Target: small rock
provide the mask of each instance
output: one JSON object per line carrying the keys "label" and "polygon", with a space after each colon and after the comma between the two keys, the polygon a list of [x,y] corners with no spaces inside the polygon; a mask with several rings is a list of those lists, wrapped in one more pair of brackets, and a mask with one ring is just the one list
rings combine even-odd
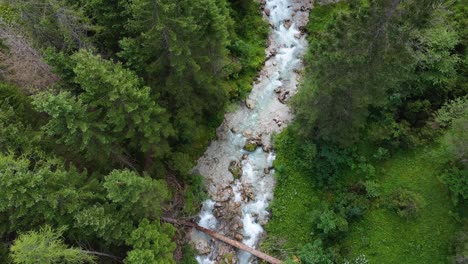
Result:
{"label": "small rock", "polygon": [[301,33],[297,33],[295,35],[294,33],[294,37],[297,39],[300,39],[302,35]]}
{"label": "small rock", "polygon": [[248,98],[245,102],[247,108],[252,109],[253,109],[255,105],[253,100],[249,99]]}
{"label": "small rock", "polygon": [[244,237],[243,236],[242,234],[238,233],[235,235],[235,239],[239,241],[242,241]]}
{"label": "small rock", "polygon": [[249,186],[245,186],[244,188],[244,192],[246,197],[251,200],[255,200],[255,195],[253,191]]}
{"label": "small rock", "polygon": [[272,147],[271,146],[263,145],[262,148],[263,151],[267,153],[271,152],[272,151]]}
{"label": "small rock", "polygon": [[242,160],[244,160],[248,159],[249,154],[248,156],[248,154],[243,154],[242,156]]}
{"label": "small rock", "polygon": [[236,132],[237,134],[237,129],[233,128],[229,129],[231,130],[231,132],[235,134]]}
{"label": "small rock", "polygon": [[246,130],[245,132],[244,130],[243,136],[247,138],[251,137],[252,133],[252,131],[250,130]]}
{"label": "small rock", "polygon": [[200,255],[204,255],[209,254],[211,250],[209,245],[207,241],[200,239],[195,243],[195,247],[198,252]]}
{"label": "small rock", "polygon": [[264,11],[267,16],[270,16],[271,12],[270,9],[266,8],[265,7]]}
{"label": "small rock", "polygon": [[247,151],[251,152],[255,151],[257,147],[257,143],[254,141],[246,141],[248,142],[244,145],[243,149]]}
{"label": "small rock", "polygon": [[269,174],[270,172],[269,168],[264,168],[264,172],[265,174]]}
{"label": "small rock", "polygon": [[237,179],[241,177],[243,173],[242,166],[239,161],[231,161],[228,168],[229,172],[233,175],[234,179]]}
{"label": "small rock", "polygon": [[290,96],[290,91],[284,91],[278,96],[278,100],[282,103],[284,104],[286,101]]}
{"label": "small rock", "polygon": [[231,187],[228,187],[222,190],[219,190],[213,198],[214,201],[219,202],[226,202],[230,199],[233,194]]}
{"label": "small rock", "polygon": [[285,28],[288,29],[290,28],[292,24],[291,20],[287,19],[289,20],[285,20],[284,23]]}
{"label": "small rock", "polygon": [[278,94],[282,92],[282,88],[280,87],[278,87],[274,89],[274,92]]}

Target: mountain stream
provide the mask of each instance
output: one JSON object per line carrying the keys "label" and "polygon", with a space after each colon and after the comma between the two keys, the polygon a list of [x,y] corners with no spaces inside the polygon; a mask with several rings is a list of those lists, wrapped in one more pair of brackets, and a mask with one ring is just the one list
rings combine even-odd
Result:
{"label": "mountain stream", "polygon": [[[269,216],[268,207],[272,199],[275,182],[273,163],[275,156],[270,136],[281,131],[292,119],[292,114],[285,101],[295,93],[303,66],[302,61],[307,45],[304,28],[308,21],[309,10],[312,5],[312,0],[263,0],[261,4],[264,15],[271,27],[266,52],[266,61],[263,68],[254,82],[252,91],[247,100],[235,112],[227,113],[223,122],[217,131],[217,140],[213,141],[192,171],[204,176],[210,199],[204,202],[198,218],[199,225],[213,230],[255,248],[264,234],[263,226],[267,223]],[[199,231],[193,230],[191,236],[199,255],[196,260],[201,264],[214,264],[230,258],[233,263],[248,264],[256,261],[250,254],[236,250],[230,246],[212,239]]]}

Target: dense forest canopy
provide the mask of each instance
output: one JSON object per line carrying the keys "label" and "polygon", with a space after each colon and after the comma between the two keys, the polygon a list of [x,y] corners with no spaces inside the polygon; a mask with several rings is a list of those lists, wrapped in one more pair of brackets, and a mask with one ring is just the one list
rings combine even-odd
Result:
{"label": "dense forest canopy", "polygon": [[[251,1],[155,1],[151,0],[135,1],[58,1],[54,0],[14,1],[0,1],[0,108],[0,150],[1,206],[0,210],[1,262],[28,263],[81,263],[123,260],[127,263],[175,263],[173,255],[176,245],[173,240],[175,234],[173,226],[158,223],[163,210],[178,214],[195,214],[203,196],[199,176],[189,176],[189,171],[214,134],[229,103],[244,98],[251,88],[250,84],[263,61],[267,27],[260,14],[258,3]],[[185,204],[173,202],[172,198],[183,194],[187,200]]]}
{"label": "dense forest canopy", "polygon": [[[264,63],[269,25],[262,19],[259,0],[0,0],[0,263],[196,263],[193,250],[174,226],[160,221],[161,216],[194,217],[204,197],[202,176],[191,174],[191,168],[213,138],[225,112],[249,94],[253,80]],[[423,190],[405,186],[384,188],[385,162],[412,151],[432,149],[429,164],[433,163],[437,177],[429,179],[450,199],[443,212],[450,230],[450,247],[442,258],[450,262],[464,263],[467,258],[468,139],[467,0],[351,0],[347,1],[316,1],[307,28],[309,47],[299,91],[290,104],[296,116],[294,122],[274,140],[278,153],[277,170],[278,188],[272,208],[272,221],[266,228],[270,235],[261,248],[281,258],[303,263],[368,263],[364,254],[355,258],[351,240],[354,228],[384,207],[410,224],[424,218],[428,202]],[[302,184],[299,205],[289,202],[290,186]],[[309,227],[306,238],[294,234]]]}

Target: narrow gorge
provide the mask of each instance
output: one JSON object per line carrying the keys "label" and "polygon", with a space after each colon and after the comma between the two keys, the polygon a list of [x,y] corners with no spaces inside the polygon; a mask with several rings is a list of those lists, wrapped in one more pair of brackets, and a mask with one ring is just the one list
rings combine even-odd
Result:
{"label": "narrow gorge", "polygon": [[[271,140],[272,135],[279,133],[294,117],[286,104],[288,98],[295,94],[303,66],[302,57],[305,53],[307,45],[304,29],[308,21],[308,15],[312,4],[312,0],[262,0],[262,10],[271,27],[266,52],[266,60],[263,68],[254,83],[251,94],[237,110],[225,115],[224,121],[217,131],[217,140],[213,141],[198,162],[193,172],[204,176],[210,199],[204,202],[199,217],[198,224],[237,240],[255,249],[264,234],[263,227],[269,219],[268,207],[272,199],[275,184],[273,163],[275,156]],[[201,264],[220,263],[227,255],[236,263],[245,264],[255,262],[249,253],[237,251],[228,245],[211,239],[199,231],[193,230],[191,236],[198,252],[197,261]]]}

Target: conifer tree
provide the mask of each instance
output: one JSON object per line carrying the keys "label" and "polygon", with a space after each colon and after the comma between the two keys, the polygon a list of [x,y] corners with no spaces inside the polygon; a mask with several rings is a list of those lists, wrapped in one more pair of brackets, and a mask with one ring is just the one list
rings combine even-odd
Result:
{"label": "conifer tree", "polygon": [[44,127],[46,133],[56,139],[57,143],[62,143],[83,154],[87,159],[105,163],[112,157],[128,166],[134,166],[125,159],[127,150],[134,150],[141,153],[151,150],[162,155],[167,151],[167,139],[173,132],[166,111],[151,98],[149,87],[143,86],[140,79],[132,72],[126,69],[120,64],[105,60],[87,51],[80,51],[71,57],[73,65],[73,82],[78,85],[78,95],[68,91],[63,91],[58,93],[46,92],[36,97],[34,101],[35,106],[38,111],[47,113],[50,117],[49,121]]}
{"label": "conifer tree", "polygon": [[230,22],[226,1],[203,0],[189,1],[185,0],[176,2],[167,0],[143,0],[130,2],[128,6],[130,17],[127,29],[133,35],[121,41],[122,51],[120,55],[130,67],[143,76],[152,89],[153,97],[160,96],[164,106],[172,113],[172,122],[178,133],[178,142],[184,144],[199,140],[204,137],[204,130],[203,125],[218,115],[226,100],[226,91],[220,86],[220,82],[226,62],[228,39],[229,34],[227,29]]}
{"label": "conifer tree", "polygon": [[11,256],[14,264],[32,264],[36,263],[51,264],[72,264],[95,263],[95,260],[92,256],[77,248],[68,247],[62,240],[63,229],[53,230],[50,226],[46,226],[42,227],[39,232],[33,231],[21,234],[15,241],[11,248]]}

